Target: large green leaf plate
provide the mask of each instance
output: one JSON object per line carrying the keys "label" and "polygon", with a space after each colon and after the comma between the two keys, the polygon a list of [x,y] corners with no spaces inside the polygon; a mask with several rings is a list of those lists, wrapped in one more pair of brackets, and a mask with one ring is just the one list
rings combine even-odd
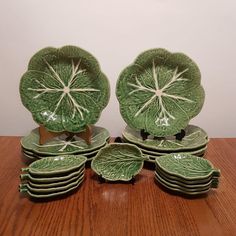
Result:
{"label": "large green leaf plate", "polygon": [[36,176],[34,175],[29,173],[25,174],[21,174],[20,177],[21,181],[34,183],[37,184],[48,184],[59,183],[70,180],[71,179],[78,176],[82,173],[84,173],[85,165],[83,165],[74,171],[66,175],[62,176],[55,176],[57,177],[47,176],[39,177],[37,174]]}
{"label": "large green leaf plate", "polygon": [[[169,152],[167,153],[166,151],[166,153],[154,151],[152,151],[140,148],[140,149],[144,155],[145,154],[152,156],[158,156],[167,155],[171,153]],[[192,151],[188,150],[187,150],[184,152],[185,151],[180,151],[181,153],[183,152],[183,153],[187,153],[192,155],[196,155],[201,154],[205,152],[207,148],[207,146],[204,147],[197,150]],[[175,153],[179,153],[177,152],[175,151]]]}
{"label": "large green leaf plate", "polygon": [[39,135],[38,128],[32,130],[30,134],[26,136],[21,139],[21,146],[26,150],[31,151],[40,156],[43,155],[52,155],[77,154],[81,154],[89,152],[98,149],[106,144],[107,140],[109,137],[109,132],[104,128],[96,126],[91,126],[92,132],[91,144],[89,145],[82,139],[76,136],[69,140],[67,140],[67,135],[62,135],[47,142],[43,145],[39,145]]}
{"label": "large green leaf plate", "polygon": [[184,153],[173,153],[156,158],[156,164],[160,169],[169,174],[175,176],[188,180],[199,180],[208,178],[210,176],[218,176],[220,175],[220,171],[218,169],[214,168],[210,161],[206,159],[192,155]]}
{"label": "large green leaf plate", "polygon": [[169,152],[184,151],[188,150],[190,151],[198,149],[205,146],[208,142],[208,136],[206,132],[202,129],[199,127],[193,125],[189,125],[183,130],[185,130],[185,134],[184,138],[180,141],[178,140],[173,136],[167,137],[161,140],[155,139],[153,139],[153,136],[149,136],[146,140],[143,140],[141,136],[139,131],[133,129],[128,126],[126,126],[126,127],[122,134],[125,139],[132,143],[139,145],[143,149],[147,149],[154,150],[160,152]]}
{"label": "large green leaf plate", "polygon": [[60,175],[65,175],[69,174],[73,171],[75,171],[85,164],[86,160],[87,160],[86,157],[77,155],[61,155],[63,156],[48,157],[38,160],[32,163],[27,167],[26,168],[22,168],[22,171],[34,175],[42,177],[43,176],[50,176],[54,177]]}
{"label": "large green leaf plate", "polygon": [[64,195],[74,190],[80,186],[83,181],[83,178],[81,181],[76,184],[76,185],[71,187],[71,188],[61,191],[59,191],[51,193],[42,193],[44,194],[38,193],[34,193],[30,191],[26,186],[26,188],[22,188],[21,187],[20,192],[25,193],[27,193],[30,197],[40,199],[51,198]]}
{"label": "large green leaf plate", "polygon": [[86,125],[94,124],[98,121],[101,112],[107,104],[109,99],[110,93],[109,83],[105,75],[101,72],[100,67],[97,61],[91,54],[80,48],[73,46],[65,46],[59,49],[50,47],[42,49],[33,56],[29,63],[27,72],[22,76],[20,84],[20,94],[23,105],[31,112],[34,119],[37,123],[45,126],[48,130],[56,132],[66,131],[73,132],[79,132],[85,129]]}
{"label": "large green leaf plate", "polygon": [[94,159],[92,160],[91,167],[98,175],[107,180],[112,181],[129,181],[141,171],[145,157],[143,157],[142,152],[135,145],[114,143],[115,144],[110,144],[100,150]]}
{"label": "large green leaf plate", "polygon": [[205,96],[204,90],[201,84],[201,77],[200,72],[196,64],[187,56],[182,53],[171,53],[164,49],[151,49],[140,54],[133,63],[122,71],[117,82],[116,90],[116,94],[120,104],[120,111],[123,118],[130,127],[141,130],[142,129],[151,134],[158,137],[164,137],[169,135],[173,135],[179,132],[187,126],[191,118],[195,117],[200,111],[203,105]]}

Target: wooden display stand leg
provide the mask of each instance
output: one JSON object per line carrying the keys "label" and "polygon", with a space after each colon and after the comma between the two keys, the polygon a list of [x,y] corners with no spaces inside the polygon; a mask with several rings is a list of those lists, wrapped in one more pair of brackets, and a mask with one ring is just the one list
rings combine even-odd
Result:
{"label": "wooden display stand leg", "polygon": [[91,128],[90,126],[86,126],[86,130],[78,133],[73,133],[65,131],[63,132],[53,132],[46,130],[46,128],[44,126],[40,125],[39,128],[39,137],[40,135],[39,144],[41,145],[45,144],[47,141],[55,137],[60,136],[60,135],[65,134],[69,137],[73,137],[75,135],[83,139],[88,145],[91,144],[91,137],[92,131],[91,133]]}

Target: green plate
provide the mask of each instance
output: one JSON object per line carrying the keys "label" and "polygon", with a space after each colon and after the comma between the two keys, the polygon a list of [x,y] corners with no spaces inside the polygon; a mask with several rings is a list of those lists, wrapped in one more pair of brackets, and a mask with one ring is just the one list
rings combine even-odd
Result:
{"label": "green plate", "polygon": [[84,176],[85,171],[83,170],[82,172],[75,176],[71,178],[64,181],[61,181],[57,182],[59,181],[52,183],[35,183],[30,181],[22,183],[23,184],[27,184],[31,187],[40,189],[43,188],[47,188],[62,187],[67,185],[71,183],[73,183],[79,178],[82,176]]}
{"label": "green plate", "polygon": [[20,90],[21,100],[24,106],[31,112],[34,119],[38,124],[43,125],[49,130],[55,132],[69,131],[70,132],[79,132],[84,130],[86,125],[95,124],[98,120],[102,111],[108,103],[110,95],[110,90],[109,83],[105,75],[101,72],[100,67],[97,61],[91,54],[80,48],[73,46],[65,46],[59,49],[50,47],[42,49],[31,58],[28,65],[28,69],[22,77],[20,84]]}
{"label": "green plate", "polygon": [[[35,153],[32,151],[28,151],[28,150],[23,148],[22,150],[23,154],[25,154],[37,159],[41,159],[50,156],[48,155],[43,154],[43,155]],[[84,156],[87,157],[89,157],[93,155],[96,155],[99,150],[107,144],[106,142],[105,144],[97,149],[84,153],[81,154],[81,153],[73,153],[73,155],[78,155],[80,154]],[[49,155],[52,156],[56,156],[54,155]]]}
{"label": "green plate", "polygon": [[158,137],[163,137],[177,134],[188,125],[189,121],[201,111],[205,97],[204,89],[201,85],[201,76],[198,66],[187,56],[182,53],[171,53],[164,49],[151,49],[140,54],[132,64],[123,70],[118,79],[116,87],[116,95],[119,101],[121,114],[126,123],[132,128],[140,130],[142,129],[151,134]]}
{"label": "green plate", "polygon": [[94,159],[92,160],[91,167],[98,175],[107,180],[112,181],[129,181],[140,172],[143,166],[144,158],[141,151],[135,145],[127,144],[114,143],[108,145],[100,150]]}
{"label": "green plate", "polygon": [[[140,149],[143,153],[144,154],[145,154],[153,156],[157,156],[166,155],[170,154],[170,152],[166,152],[165,154],[165,152],[151,151],[147,149],[144,149],[139,147]],[[179,152],[186,153],[193,155],[197,155],[199,153],[204,153],[206,151],[207,147],[207,146],[202,147],[204,148],[199,148],[198,150],[190,151],[192,150],[181,151]],[[175,153],[179,153],[177,152],[175,151]]]}
{"label": "green plate", "polygon": [[176,182],[175,181],[185,184],[189,185],[193,185],[204,184],[209,183],[212,179],[213,178],[219,178],[217,177],[208,176],[208,177],[204,179],[190,180],[183,179],[183,178],[172,175],[165,172],[156,165],[156,172],[163,177],[164,177],[170,181]]}
{"label": "green plate", "polygon": [[175,192],[181,193],[185,195],[200,195],[205,194],[209,192],[211,188],[206,188],[205,190],[197,191],[186,191],[181,188],[175,188],[170,186],[163,182],[159,179],[155,177],[155,179],[156,181],[167,189],[172,191]]}
{"label": "green plate", "polygon": [[156,158],[156,163],[157,167],[158,167],[166,173],[183,179],[190,180],[199,180],[208,178],[209,176],[213,176],[217,177],[221,175],[219,170],[214,168],[210,161],[206,159],[188,154],[184,153],[175,153],[167,155]]}
{"label": "green plate", "polygon": [[21,187],[20,192],[25,193],[27,193],[30,197],[40,199],[50,198],[58,196],[61,196],[66,194],[79,187],[83,181],[83,178],[81,181],[77,183],[78,184],[68,189],[63,191],[59,191],[52,193],[42,193],[44,194],[38,193],[33,193],[29,190],[26,188],[22,188]]}
{"label": "green plate", "polygon": [[156,171],[155,172],[155,177],[158,178],[165,183],[168,184],[173,187],[178,188],[182,188],[188,191],[199,191],[203,190],[207,188],[217,188],[219,184],[219,178],[215,177],[211,178],[210,181],[203,184],[186,184],[180,181],[174,180],[169,179],[162,175]]}
{"label": "green plate", "polygon": [[186,134],[182,141],[176,140],[175,137],[167,137],[161,140],[153,139],[154,137],[150,135],[146,140],[143,140],[140,134],[140,131],[137,131],[127,126],[126,127],[122,134],[124,138],[130,142],[140,146],[143,149],[154,150],[160,152],[169,152],[184,151],[189,150],[189,151],[193,150],[198,149],[207,145],[208,141],[208,136],[206,132],[202,129],[199,127],[193,125],[189,125],[184,129]]}
{"label": "green plate", "polygon": [[81,182],[84,178],[84,174],[80,176],[76,178],[76,180],[64,186],[49,187],[43,188],[34,187],[29,184],[31,183],[19,184],[20,192],[22,188],[24,192],[26,188],[28,190],[32,193],[36,193],[35,194],[39,193],[50,194],[48,193],[53,193],[61,191],[64,191],[78,185],[78,183],[82,183]]}
{"label": "green plate", "polygon": [[63,156],[47,157],[36,161],[32,163],[26,168],[22,168],[22,171],[25,172],[32,174],[30,175],[41,176],[48,176],[57,177],[54,175],[62,175],[71,174],[69,173],[76,170],[80,167],[84,165],[87,159],[83,156],[69,155],[65,155]]}
{"label": "green plate", "polygon": [[52,155],[77,154],[81,154],[89,152],[96,150],[100,148],[106,144],[109,137],[109,132],[104,128],[96,126],[91,126],[92,130],[92,138],[90,146],[82,139],[76,136],[75,136],[69,140],[66,139],[68,138],[66,135],[62,135],[53,139],[52,139],[43,145],[39,145],[39,137],[38,128],[32,130],[30,134],[26,136],[21,139],[21,145],[24,150],[30,151],[40,156],[43,155],[48,155],[48,156]]}
{"label": "green plate", "polygon": [[29,173],[25,174],[21,174],[20,177],[21,181],[26,181],[37,184],[46,184],[46,185],[50,184],[59,183],[70,180],[71,179],[78,176],[82,173],[84,173],[85,165],[82,165],[82,166],[72,172],[68,174],[63,176],[59,176],[53,177],[52,176],[46,177],[45,176],[43,177],[35,176]]}

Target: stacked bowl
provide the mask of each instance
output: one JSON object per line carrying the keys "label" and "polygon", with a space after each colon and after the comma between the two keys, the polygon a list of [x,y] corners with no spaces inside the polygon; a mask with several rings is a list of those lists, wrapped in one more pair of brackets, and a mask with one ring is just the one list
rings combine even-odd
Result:
{"label": "stacked bowl", "polygon": [[176,153],[156,158],[156,162],[155,179],[160,185],[167,189],[175,192],[179,192],[186,195],[197,195],[206,193],[212,188],[217,188],[219,183],[220,170],[214,168],[212,164],[208,160],[184,153]]}
{"label": "stacked bowl", "polygon": [[35,161],[26,168],[22,168],[22,171],[26,173],[20,175],[22,183],[19,186],[20,193],[21,192],[27,193],[30,197],[37,198],[47,198],[64,195],[75,189],[79,187],[83,181],[84,177],[84,173],[85,167],[86,157],[82,156],[68,155],[64,155],[66,156],[47,157],[43,159]]}

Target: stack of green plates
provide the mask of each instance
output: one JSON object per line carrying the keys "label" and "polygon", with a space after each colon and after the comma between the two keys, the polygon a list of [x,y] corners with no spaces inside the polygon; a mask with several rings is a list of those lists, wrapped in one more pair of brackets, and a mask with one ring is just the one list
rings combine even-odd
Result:
{"label": "stack of green plates", "polygon": [[151,135],[149,135],[144,141],[139,131],[133,129],[128,126],[125,129],[122,134],[125,141],[134,144],[140,148],[143,153],[149,156],[149,160],[155,162],[156,157],[172,153],[186,153],[198,156],[204,156],[207,146],[209,140],[207,134],[204,130],[199,127],[192,125],[188,125],[185,129],[185,135],[181,141],[177,140],[175,136],[171,136],[158,139]]}
{"label": "stack of green plates", "polygon": [[167,189],[173,191],[182,193],[188,195],[195,195],[207,193],[211,188],[217,188],[219,183],[220,170],[214,168],[212,164],[208,160],[192,155],[184,153],[175,153],[167,155],[156,158],[156,162],[155,179],[159,184],[163,186]]}
{"label": "stack of green plates", "polygon": [[48,157],[34,162],[27,168],[22,168],[22,171],[27,173],[21,174],[21,178],[22,182],[19,186],[20,192],[26,192],[30,197],[39,198],[46,198],[53,197],[65,194],[77,188],[82,182],[84,178],[84,173],[85,167],[86,157],[82,156],[68,155],[63,156]]}
{"label": "stack of green plates", "polygon": [[80,155],[86,156],[88,160],[92,159],[96,155],[99,150],[107,144],[109,137],[109,132],[104,128],[96,126],[92,126],[92,133],[91,144],[89,145],[82,139],[76,136],[68,139],[68,136],[64,135],[59,136],[50,140],[43,145],[39,145],[39,135],[38,128],[32,130],[30,134],[26,136],[21,139],[21,145],[23,154],[28,158],[34,160],[40,159],[48,156],[67,155]]}

